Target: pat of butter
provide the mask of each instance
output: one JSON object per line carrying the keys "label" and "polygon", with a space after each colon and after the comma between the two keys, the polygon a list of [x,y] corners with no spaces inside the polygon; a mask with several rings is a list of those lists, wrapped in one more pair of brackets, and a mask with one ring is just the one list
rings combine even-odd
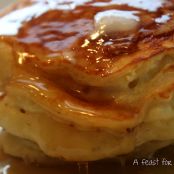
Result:
{"label": "pat of butter", "polygon": [[140,19],[136,14],[139,12],[131,11],[113,10],[108,10],[106,11],[100,12],[96,14],[94,19],[95,21],[95,26],[96,30],[100,32],[100,34],[105,33],[121,32],[125,32],[133,30],[137,27],[140,21]]}

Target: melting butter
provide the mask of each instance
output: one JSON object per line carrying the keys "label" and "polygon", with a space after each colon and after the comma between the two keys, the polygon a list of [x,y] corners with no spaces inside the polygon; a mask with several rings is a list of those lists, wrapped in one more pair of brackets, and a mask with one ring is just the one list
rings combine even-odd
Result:
{"label": "melting butter", "polygon": [[98,33],[102,34],[105,33],[120,32],[124,32],[134,30],[138,25],[140,21],[140,18],[135,14],[139,13],[135,11],[131,11],[115,10],[109,10],[101,12],[100,12],[96,14],[94,18],[95,20],[95,26],[97,31],[99,31]]}

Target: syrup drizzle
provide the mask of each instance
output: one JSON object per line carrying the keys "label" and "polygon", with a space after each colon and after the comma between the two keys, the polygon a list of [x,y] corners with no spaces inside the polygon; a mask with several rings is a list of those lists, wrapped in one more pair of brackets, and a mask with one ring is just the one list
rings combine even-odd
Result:
{"label": "syrup drizzle", "polygon": [[[152,38],[158,37],[159,29],[161,32],[161,27],[172,20],[173,15],[168,15],[170,10],[173,6],[172,1],[162,0],[151,0],[153,1],[139,0],[132,1],[126,0],[108,0],[106,1],[102,0],[98,1],[92,0],[74,1],[76,0],[60,1],[54,1],[32,0],[31,4],[22,8],[16,9],[0,18],[0,34],[4,35],[5,39],[12,44],[17,52],[22,54],[35,55],[31,58],[26,56],[25,61],[17,61],[25,66],[25,62],[37,65],[39,67],[51,67],[57,69],[60,62],[64,64],[70,64],[88,73],[98,74],[104,76],[112,72],[113,65],[122,57],[141,51],[141,46],[142,42],[151,43]],[[117,25],[109,27],[114,34],[106,33],[102,34],[102,31],[95,31],[95,18],[106,11],[111,12],[115,11],[114,21],[120,21],[117,18],[121,16],[122,21],[118,24],[120,28],[119,31]],[[125,23],[125,18],[128,23],[128,19],[132,20],[134,21],[129,23],[132,25],[133,29],[128,32],[124,30],[124,24],[121,28],[121,24]],[[108,16],[108,20],[109,25],[113,23]],[[67,56],[64,52],[73,53]],[[105,23],[99,26],[100,29]],[[123,13],[127,16],[123,18]],[[8,36],[12,35],[16,37],[9,37]],[[169,32],[172,30],[172,25]],[[165,36],[166,38],[166,33],[164,29]],[[163,33],[160,33],[161,38]],[[157,46],[157,43],[152,44]]]}
{"label": "syrup drizzle", "polygon": [[[42,20],[45,17],[46,13],[53,9],[49,7],[49,10],[44,10],[48,7],[45,8],[45,3],[43,7],[39,6],[40,12],[39,12],[37,7],[33,14],[27,12],[26,8],[20,10],[15,12],[15,16],[13,12],[8,16],[8,15],[1,19],[0,22],[5,28],[10,26],[9,31],[5,31],[4,28],[0,30],[1,34],[8,35],[14,35],[18,33],[18,38],[21,43],[25,45],[34,43],[37,45],[36,43],[41,43],[49,38],[50,40],[50,38],[54,40],[56,36],[51,37],[49,32],[44,41],[42,37],[41,42],[37,36],[41,36],[45,37],[46,33],[42,33],[43,30],[44,30],[45,24],[39,21],[40,16]],[[121,46],[126,47],[126,52],[129,48],[125,46],[125,42],[126,40],[126,46],[129,40],[133,41],[134,36],[131,37],[111,38],[108,39],[108,36],[104,36],[104,38],[99,37],[93,40],[94,39],[86,37],[86,35],[90,33],[93,29],[92,20],[93,22],[93,14],[92,17],[88,15],[87,19],[79,20],[79,19],[75,22],[77,23],[72,23],[67,27],[71,29],[75,27],[74,26],[75,24],[77,31],[72,32],[72,38],[75,34],[75,36],[77,40],[73,40],[73,39],[71,41],[67,42],[67,37],[70,37],[68,34],[66,38],[66,34],[70,32],[69,31],[66,27],[62,29],[64,30],[67,29],[68,31],[65,35],[62,40],[63,40],[67,43],[71,44],[78,40],[79,42],[84,41],[84,36],[86,40],[86,43],[82,42],[84,47],[81,48],[86,48],[87,46],[87,53],[95,55],[102,50],[100,46],[107,45],[108,47],[109,43],[120,43]],[[51,32],[57,28],[60,28],[66,24],[72,19],[70,17],[69,21],[62,21],[57,25],[54,20],[47,24],[49,25],[45,28],[48,29],[52,24]],[[79,162],[78,167],[79,174],[88,174],[89,172],[88,163],[80,163]],[[51,50],[54,54],[54,51],[59,51],[63,48],[57,48],[57,41],[56,44],[48,43],[48,41],[45,45],[47,49],[50,46],[49,52]],[[137,7],[138,6],[133,3],[137,3],[141,2],[136,0],[131,2],[132,4],[128,4],[128,1],[112,1],[116,2],[113,4],[107,4],[111,5],[115,5],[115,3],[119,4],[121,2],[130,6],[138,8]],[[155,7],[153,6],[148,10],[153,11],[161,7],[164,1],[156,1],[152,4],[156,6]],[[9,164],[4,164],[6,165],[2,165],[2,169],[0,171],[4,174],[10,173],[11,168]],[[86,30],[81,36],[81,32],[78,27],[78,23],[80,28],[82,24],[86,26],[83,28],[88,28],[87,32]],[[93,4],[95,7],[93,13],[94,14],[98,11],[98,7],[95,6],[100,6],[99,11],[103,10],[103,6],[101,9],[101,5]],[[64,4],[62,1],[62,4],[65,8],[70,7],[70,9],[74,9],[78,6]],[[98,56],[97,56],[96,60],[95,60],[97,64],[101,62],[102,61],[111,61],[109,60],[105,60]],[[24,32],[22,27],[25,22],[26,22],[27,27],[30,27],[29,28],[26,33]],[[55,13],[55,17],[56,16],[61,14],[60,9],[55,9],[58,11]],[[22,11],[25,9],[27,13],[24,16],[20,15]],[[35,25],[32,26],[32,24],[40,23],[40,26],[38,27]],[[94,49],[96,45],[95,44],[95,40],[98,46],[97,50]],[[148,8],[144,7],[140,9],[146,10],[150,7],[148,5]],[[23,61],[19,61],[21,65],[24,65]],[[78,48],[76,47],[72,47],[77,50],[76,54],[78,52]],[[14,22],[16,26],[18,27],[16,27],[12,28]],[[93,45],[94,43],[94,47],[90,48],[92,42]],[[59,31],[58,33],[59,35],[64,31]],[[41,3],[41,1],[39,0],[37,1],[33,1],[36,2]],[[108,173],[108,170],[105,170],[104,173]],[[18,18],[14,18],[17,16],[19,17],[19,21],[18,22]],[[147,1],[142,1],[147,4],[148,4]],[[54,4],[55,1],[49,1]],[[80,10],[84,9],[82,7],[78,9]],[[79,14],[78,11],[78,10],[74,12]],[[125,53],[124,49],[121,53]],[[71,16],[74,13],[70,13]],[[37,33],[37,29],[40,33]],[[79,41],[79,38],[83,40]],[[49,21],[51,19],[47,18],[48,20]],[[34,6],[34,10],[35,8],[37,6]],[[19,34],[19,29],[21,30]],[[37,34],[35,35],[33,37],[33,34]],[[76,32],[78,31],[78,35]],[[123,40],[124,42],[120,42]],[[60,45],[62,45],[62,41]],[[91,65],[91,63],[88,64]],[[3,92],[2,95],[3,97]],[[20,164],[19,167],[20,169]]]}

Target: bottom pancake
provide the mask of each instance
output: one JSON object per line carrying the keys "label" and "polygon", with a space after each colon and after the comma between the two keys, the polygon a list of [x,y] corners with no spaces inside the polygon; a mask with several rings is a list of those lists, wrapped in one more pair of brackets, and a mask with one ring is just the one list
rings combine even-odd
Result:
{"label": "bottom pancake", "polygon": [[56,165],[60,165],[64,164],[64,161],[60,159],[56,158],[53,158],[49,157],[43,153],[40,149],[38,145],[33,142],[18,137],[4,131],[0,133],[1,147],[4,152],[5,153],[10,155],[14,157],[21,158],[26,162],[28,163],[32,163],[40,165],[49,166]]}
{"label": "bottom pancake", "polygon": [[[0,135],[1,145],[1,149],[2,149],[4,153],[8,154],[14,157],[21,158],[26,162],[29,163],[33,163],[39,165],[49,166],[62,165],[67,164],[67,161],[63,161],[62,159],[54,158],[49,157],[42,152],[39,147],[38,145],[33,142],[27,140],[13,135],[8,133],[4,130]],[[121,163],[127,160],[131,160],[135,158],[147,158],[151,156],[160,149],[174,143],[174,141],[153,141],[148,143],[147,143],[139,147],[133,152],[129,154],[110,159],[108,160],[117,161]]]}

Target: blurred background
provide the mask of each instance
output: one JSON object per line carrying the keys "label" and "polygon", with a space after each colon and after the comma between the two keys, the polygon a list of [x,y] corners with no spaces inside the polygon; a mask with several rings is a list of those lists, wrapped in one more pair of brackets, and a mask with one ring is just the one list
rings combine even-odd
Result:
{"label": "blurred background", "polygon": [[17,0],[0,0],[0,9],[6,6],[6,5],[16,1]]}

